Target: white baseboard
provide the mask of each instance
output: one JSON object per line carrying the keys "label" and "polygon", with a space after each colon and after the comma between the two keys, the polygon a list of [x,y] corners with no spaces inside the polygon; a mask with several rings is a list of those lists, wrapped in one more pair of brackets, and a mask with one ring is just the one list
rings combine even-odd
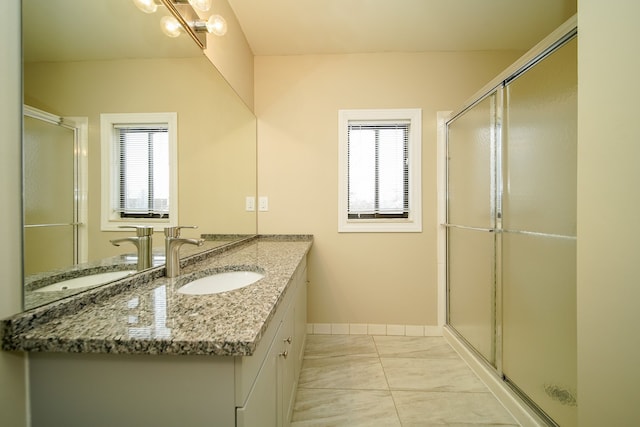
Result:
{"label": "white baseboard", "polygon": [[442,336],[442,329],[440,326],[426,325],[409,325],[387,324],[364,324],[342,323],[309,323],[307,326],[307,333],[313,335],[318,335],[322,334],[329,335],[371,335],[410,336]]}
{"label": "white baseboard", "polygon": [[478,359],[478,356],[468,349],[466,345],[457,338],[451,331],[444,327],[441,333],[447,341],[462,358],[494,395],[498,400],[511,414],[522,427],[544,427],[548,425],[541,420],[535,412],[499,378],[497,374],[488,367],[482,361]]}

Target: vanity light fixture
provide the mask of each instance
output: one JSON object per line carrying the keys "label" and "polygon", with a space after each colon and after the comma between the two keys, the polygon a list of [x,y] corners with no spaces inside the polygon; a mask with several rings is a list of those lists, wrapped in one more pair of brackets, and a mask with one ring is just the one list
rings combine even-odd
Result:
{"label": "vanity light fixture", "polygon": [[[227,24],[225,19],[219,15],[212,15],[207,21],[201,20],[194,21],[190,26],[197,32],[208,32],[218,36],[223,36],[227,31]],[[178,37],[182,32],[183,27],[179,21],[173,16],[163,16],[160,22],[163,33],[169,37]]]}
{"label": "vanity light fixture", "polygon": [[161,29],[163,33],[169,37],[173,38],[178,37],[181,33],[182,26],[178,20],[173,16],[163,16],[160,21]]}
{"label": "vanity light fixture", "polygon": [[206,37],[200,33],[207,32],[219,36],[223,36],[227,31],[227,22],[221,15],[213,14],[206,20],[201,19],[195,9],[203,12],[208,11],[211,7],[212,0],[132,0],[135,5],[142,11],[146,13],[152,13],[156,12],[159,5],[164,5],[172,15],[161,18],[161,28],[164,34],[172,38],[177,37],[183,32],[187,33],[198,45],[202,49],[206,49]]}
{"label": "vanity light fixture", "polygon": [[227,31],[227,25],[226,21],[222,16],[218,15],[211,15],[207,21],[198,20],[193,23],[194,29],[199,32],[206,31],[215,35],[219,36],[223,36]]}

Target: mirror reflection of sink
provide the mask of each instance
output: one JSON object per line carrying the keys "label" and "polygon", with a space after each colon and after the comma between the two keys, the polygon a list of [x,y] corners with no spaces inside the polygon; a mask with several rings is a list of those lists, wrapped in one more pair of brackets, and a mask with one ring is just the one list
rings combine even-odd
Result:
{"label": "mirror reflection of sink", "polygon": [[254,271],[227,271],[214,274],[191,281],[178,289],[178,293],[190,295],[203,295],[220,293],[242,288],[252,284],[263,278],[265,275]]}
{"label": "mirror reflection of sink", "polygon": [[89,287],[116,280],[123,278],[131,274],[136,273],[136,270],[124,270],[122,271],[113,271],[87,275],[66,280],[42,287],[34,290],[34,292],[44,292],[61,291]]}

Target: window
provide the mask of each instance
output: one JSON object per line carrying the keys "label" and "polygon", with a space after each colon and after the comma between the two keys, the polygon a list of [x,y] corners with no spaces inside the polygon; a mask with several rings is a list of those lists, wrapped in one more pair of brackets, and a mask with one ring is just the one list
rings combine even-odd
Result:
{"label": "window", "polygon": [[169,218],[169,172],[168,149],[168,125],[123,125],[115,124],[114,131],[117,141],[114,145],[114,156],[118,161],[119,176],[118,183],[118,197],[114,199],[115,204],[112,209],[122,218]]}
{"label": "window", "polygon": [[339,211],[338,232],[421,232],[421,192],[420,188],[421,176],[421,109],[404,109],[402,110],[339,110],[339,121],[340,164],[339,171]]}
{"label": "window", "polygon": [[139,224],[170,226],[177,224],[177,192],[176,153],[177,115],[173,113],[141,113],[137,114],[101,114],[102,173],[102,230],[117,230],[119,226]]}
{"label": "window", "polygon": [[409,209],[408,146],[409,122],[392,122],[366,123],[352,122],[347,125],[348,180],[347,205],[347,215],[349,219],[394,218],[408,218]]}

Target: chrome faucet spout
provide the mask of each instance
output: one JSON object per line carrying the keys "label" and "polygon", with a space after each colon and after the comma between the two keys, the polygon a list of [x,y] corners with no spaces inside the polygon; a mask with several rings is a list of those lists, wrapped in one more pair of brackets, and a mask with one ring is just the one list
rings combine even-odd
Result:
{"label": "chrome faucet spout", "polygon": [[179,233],[180,228],[198,228],[194,226],[187,227],[181,226],[176,227],[169,227],[165,228],[166,277],[177,277],[180,273],[180,266],[179,249],[184,244],[189,244],[198,246],[202,246],[204,243],[204,239],[180,238]]}
{"label": "chrome faucet spout", "polygon": [[129,237],[125,238],[115,239],[110,240],[110,243],[115,246],[120,246],[120,243],[129,242],[133,243],[136,247],[139,247],[139,242],[138,238],[134,237]]}
{"label": "chrome faucet spout", "polygon": [[137,236],[110,240],[111,244],[115,246],[120,246],[120,243],[129,242],[134,244],[137,249],[137,270],[140,271],[152,267],[152,238],[153,228],[149,226],[121,226],[121,228],[135,228]]}

